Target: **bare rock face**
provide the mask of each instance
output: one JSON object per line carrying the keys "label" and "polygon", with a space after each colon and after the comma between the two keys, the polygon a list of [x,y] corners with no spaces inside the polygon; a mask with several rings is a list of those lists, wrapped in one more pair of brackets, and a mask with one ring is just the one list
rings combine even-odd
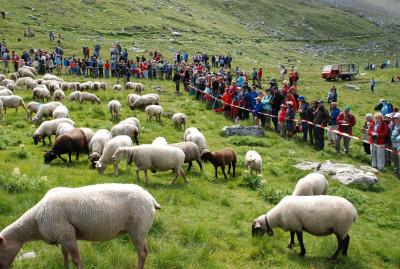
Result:
{"label": "bare rock face", "polygon": [[222,136],[236,136],[234,135],[243,136],[250,136],[263,137],[264,135],[264,130],[259,126],[246,126],[236,125],[234,126],[226,126],[222,128]]}
{"label": "bare rock face", "polygon": [[368,185],[372,185],[377,183],[379,178],[374,174],[378,171],[372,167],[362,166],[358,168],[351,164],[337,163],[333,163],[329,160],[323,163],[313,162],[308,162],[308,161],[297,164],[295,167],[302,170],[316,170],[319,166],[319,171],[331,175],[333,179],[337,180],[344,185],[355,184]]}

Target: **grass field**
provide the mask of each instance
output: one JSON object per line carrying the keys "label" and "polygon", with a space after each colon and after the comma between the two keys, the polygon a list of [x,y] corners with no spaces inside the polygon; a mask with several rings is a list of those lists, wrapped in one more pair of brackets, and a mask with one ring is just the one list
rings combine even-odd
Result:
{"label": "grass field", "polygon": [[[294,168],[294,164],[304,160],[319,161],[329,160],[360,165],[370,164],[359,142],[351,141],[350,156],[336,154],[334,148],[327,146],[323,152],[316,152],[313,148],[297,139],[288,142],[269,130],[264,138],[241,139],[220,137],[220,131],[223,126],[233,124],[221,115],[210,111],[187,95],[175,95],[172,81],[146,81],[145,93],[155,92],[152,87],[159,86],[167,91],[160,98],[165,112],[184,112],[188,117],[187,127],[196,126],[204,133],[210,150],[233,147],[239,155],[237,177],[226,180],[219,173],[219,179],[214,179],[214,169],[210,163],[204,164],[204,173],[195,164],[188,176],[191,183],[185,185],[181,178],[174,187],[169,184],[173,175],[169,172],[150,174],[149,184],[136,183],[145,187],[156,199],[163,209],[156,213],[155,221],[148,237],[149,253],[146,268],[357,268],[400,268],[400,247],[398,238],[400,218],[399,182],[388,168],[378,174],[379,184],[372,188],[345,187],[331,180],[329,194],[346,197],[357,207],[359,218],[350,231],[351,240],[348,257],[342,257],[334,264],[327,259],[337,249],[334,236],[316,238],[305,233],[306,258],[300,258],[298,245],[292,250],[286,249],[290,234],[277,229],[274,237],[251,238],[251,224],[253,219],[273,207],[283,196],[290,194],[297,180],[308,173]],[[354,61],[361,64],[371,61],[381,61],[398,53],[396,47],[375,54],[354,52],[316,56],[310,53],[300,54],[297,49],[307,44],[320,45],[342,45],[357,48],[368,42],[394,42],[395,38],[382,33],[372,24],[348,12],[292,0],[284,7],[270,1],[254,1],[253,6],[244,6],[241,1],[217,1],[211,5],[205,1],[145,1],[117,2],[97,1],[93,4],[78,4],[74,1],[17,1],[11,6],[9,1],[0,0],[9,13],[0,30],[10,47],[20,51],[28,46],[50,48],[55,46],[47,40],[48,30],[62,31],[65,55],[81,55],[81,45],[101,44],[103,58],[107,58],[107,51],[112,42],[118,39],[125,45],[160,50],[169,58],[174,49],[187,50],[191,53],[202,51],[212,53],[233,53],[234,63],[248,70],[253,67],[264,67],[266,80],[273,76],[278,77],[278,63],[295,64],[300,74],[299,93],[306,96],[309,101],[326,97],[331,84],[320,79],[321,66],[332,61]],[[0,231],[41,199],[48,189],[58,186],[74,187],[105,182],[137,183],[133,166],[128,172],[123,163],[121,175],[115,177],[110,166],[103,176],[91,169],[85,156],[69,165],[57,160],[49,165],[43,164],[43,152],[50,146],[34,145],[31,137],[36,127],[26,120],[25,112],[20,109],[17,113],[8,109],[5,121],[0,123]],[[97,105],[64,102],[78,127],[103,128],[110,129],[115,124],[107,110],[108,100],[117,99],[123,104],[121,119],[131,116],[139,117],[142,126],[140,144],[149,143],[157,136],[164,136],[169,143],[181,141],[183,132],[174,129],[170,118],[162,117],[162,123],[146,122],[144,112],[130,110],[126,104],[127,91],[115,93],[110,90],[116,79],[107,79],[108,87],[106,92],[97,92],[103,104]],[[371,113],[381,97],[399,106],[400,84],[389,84],[391,76],[400,72],[394,68],[367,73],[352,83],[361,87],[359,91],[347,89],[344,82],[337,82],[340,109],[349,104],[358,121],[354,133],[359,136],[364,114]],[[99,243],[79,242],[84,268],[131,268],[138,259],[129,238],[122,236],[112,241]],[[21,252],[35,251],[39,255],[35,259],[14,261],[14,268],[62,268],[63,262],[60,249],[41,242],[32,242],[24,246]],[[280,36],[269,36],[262,28],[245,26],[255,17],[263,17],[262,9],[272,11],[265,23],[276,28],[280,18],[291,12],[298,12],[295,22],[287,21],[281,32],[290,34],[291,40],[286,40]],[[244,154],[252,148],[262,154],[264,171],[261,179],[250,177],[243,167]],[[343,33],[327,31],[322,22],[324,16],[334,21],[350,19],[349,30]],[[17,42],[27,24],[31,25],[37,33],[37,38]],[[291,31],[292,25],[302,21],[302,16],[315,31]],[[375,93],[370,92],[368,82],[374,76],[378,82]],[[24,97],[25,102],[31,101],[31,91],[20,90],[16,93]],[[170,30],[182,31],[182,37],[170,39]],[[65,76],[65,81],[83,81],[81,77]],[[301,41],[301,36],[315,40]],[[348,36],[362,36],[353,39]],[[242,123],[252,125],[250,121]]]}

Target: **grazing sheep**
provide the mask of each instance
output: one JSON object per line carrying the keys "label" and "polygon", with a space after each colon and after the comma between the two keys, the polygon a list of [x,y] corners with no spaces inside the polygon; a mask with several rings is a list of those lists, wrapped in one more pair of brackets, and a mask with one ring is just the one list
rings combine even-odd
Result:
{"label": "grazing sheep", "polygon": [[204,136],[198,129],[194,127],[189,127],[185,132],[183,137],[184,141],[188,141],[193,142],[198,146],[200,154],[202,153],[202,151],[206,149],[206,140]]}
{"label": "grazing sheep", "polygon": [[310,173],[304,177],[299,180],[296,185],[292,195],[300,196],[317,195],[326,195],[328,190],[329,184],[326,178],[323,174],[317,173]]}
{"label": "grazing sheep", "polygon": [[98,161],[102,154],[106,143],[112,139],[112,135],[111,134],[108,130],[104,129],[99,129],[93,136],[89,143],[89,158],[92,163],[92,167],[94,170],[95,166],[95,163]]}
{"label": "grazing sheep", "polygon": [[97,241],[106,241],[115,238],[121,234],[129,234],[138,253],[138,269],[143,269],[148,251],[146,237],[152,225],[156,209],[160,209],[160,206],[149,192],[134,184],[101,184],[74,188],[55,188],[48,191],[42,200],[13,223],[0,232],[0,268],[10,268],[14,259],[25,242],[36,240],[42,240],[48,243],[60,244],[64,259],[64,267],[68,269],[69,254],[77,268],[83,268],[78,247],[76,240]]}
{"label": "grazing sheep", "polygon": [[29,91],[29,89],[32,90],[39,86],[39,84],[34,80],[28,80],[26,83],[26,87]]}
{"label": "grazing sheep", "polygon": [[57,139],[57,137],[66,133],[74,129],[74,126],[69,123],[65,122],[67,123],[63,123],[59,124],[56,130],[55,138],[56,137]]}
{"label": "grazing sheep", "polygon": [[78,90],[77,86],[81,84],[73,82],[72,82],[68,83],[67,84],[67,89],[72,90],[70,91],[74,91]]}
{"label": "grazing sheep", "polygon": [[258,174],[262,174],[262,159],[260,155],[255,151],[253,150],[251,150],[246,153],[244,161],[244,164],[247,169],[250,170],[250,173],[251,175],[254,169]]}
{"label": "grazing sheep", "polygon": [[10,90],[14,93],[16,90],[16,88],[14,84],[10,83],[8,84],[7,84],[6,88]]}
{"label": "grazing sheep", "polygon": [[100,91],[101,90],[105,91],[107,86],[106,82],[99,82],[100,87]]}
{"label": "grazing sheep", "polygon": [[82,83],[80,83],[80,90],[89,90],[90,89],[90,85],[86,82]]}
{"label": "grazing sheep", "polygon": [[15,87],[18,89],[22,89],[22,88],[26,87],[27,83],[30,81],[35,81],[32,78],[28,77],[21,77],[23,78],[18,78],[15,83]]}
{"label": "grazing sheep", "polygon": [[46,117],[52,116],[53,111],[59,106],[62,106],[62,104],[58,102],[51,102],[44,104],[40,105],[35,117],[31,120],[36,123],[40,121],[43,117],[48,118]]}
{"label": "grazing sheep", "polygon": [[114,84],[116,85],[113,85],[113,91],[121,91],[122,90],[122,86],[118,84]]}
{"label": "grazing sheep", "polygon": [[94,94],[93,94],[86,92],[82,92],[80,96],[79,101],[81,104],[84,101],[89,101],[93,104],[97,103],[100,104],[101,102],[99,98]]}
{"label": "grazing sheep", "polygon": [[15,84],[15,81],[14,81],[10,79],[5,79],[2,81],[2,85],[6,87],[7,87],[8,84]]}
{"label": "grazing sheep", "polygon": [[2,122],[4,120],[3,107],[3,102],[1,100],[0,98],[0,118]]}
{"label": "grazing sheep", "polygon": [[187,116],[183,113],[176,113],[172,115],[172,120],[175,126],[175,128],[179,128],[179,130],[181,130],[183,124],[183,128],[186,129],[185,125],[187,120],[186,117]]}
{"label": "grazing sheep", "polygon": [[235,171],[237,158],[236,153],[233,149],[229,148],[227,148],[222,150],[213,152],[206,150],[204,150],[201,154],[201,160],[205,161],[209,161],[214,165],[215,171],[215,176],[217,179],[217,168],[220,166],[226,180],[227,177],[225,171],[225,166],[228,165],[228,174],[230,173],[231,167],[232,165],[233,171],[233,179],[235,176]]}
{"label": "grazing sheep", "polygon": [[32,74],[37,75],[38,75],[38,74],[35,68],[33,67],[28,66],[24,66],[18,69],[18,73],[22,76],[24,70],[29,70]]}
{"label": "grazing sheep", "polygon": [[4,88],[6,89],[1,89],[0,92],[0,96],[8,96],[13,95],[13,92],[11,90]]}
{"label": "grazing sheep", "polygon": [[45,145],[45,139],[47,136],[51,145],[51,136],[56,134],[57,128],[61,123],[69,123],[74,126],[75,124],[71,119],[65,118],[61,118],[59,119],[55,119],[47,121],[44,121],[35,131],[32,137],[34,141],[34,144],[37,145],[41,138],[44,145]]}
{"label": "grazing sheep", "polygon": [[112,128],[111,131],[112,136],[115,137],[120,135],[124,135],[129,136],[138,146],[139,144],[138,138],[139,132],[139,131],[136,125],[131,123],[119,123]]}
{"label": "grazing sheep", "polygon": [[29,69],[21,68],[18,71],[18,72],[21,78],[22,77],[29,77],[35,79],[36,77]]}
{"label": "grazing sheep", "polygon": [[174,184],[179,176],[180,174],[184,179],[187,184],[188,180],[182,168],[185,159],[185,155],[183,151],[179,148],[167,145],[138,145],[140,146],[128,147],[119,147],[112,157],[113,163],[117,163],[119,161],[123,159],[128,159],[128,164],[134,162],[136,167],[137,181],[140,181],[139,175],[139,171],[143,170],[144,172],[146,183],[148,182],[147,169],[164,171],[168,170],[173,169],[175,176],[171,183]]}
{"label": "grazing sheep", "polygon": [[148,94],[141,96],[131,105],[131,109],[133,110],[137,108],[141,108],[144,109],[149,105],[159,105],[160,101],[160,99],[158,95],[156,94]]}
{"label": "grazing sheep", "polygon": [[91,128],[83,127],[78,128],[83,131],[85,135],[88,142],[89,144],[94,134],[93,130]]}
{"label": "grazing sheep", "polygon": [[161,122],[161,116],[163,112],[163,108],[161,106],[157,105],[150,105],[145,108],[146,117],[148,121],[152,121],[151,120],[154,115],[156,117],[156,121]]}
{"label": "grazing sheep", "polygon": [[63,102],[61,101],[63,101],[65,97],[65,93],[62,90],[58,89],[53,93],[54,100],[59,101]]}
{"label": "grazing sheep", "polygon": [[158,137],[154,139],[152,143],[154,145],[168,145],[167,140],[163,137]]}
{"label": "grazing sheep", "polygon": [[5,78],[6,80],[6,76],[2,74],[0,74],[0,84]]}
{"label": "grazing sheep", "polygon": [[41,104],[37,102],[33,101],[32,101],[28,103],[27,106],[28,113],[27,114],[27,119],[30,121],[32,121],[32,115],[33,113],[37,113]]}
{"label": "grazing sheep", "polygon": [[68,108],[63,105],[60,105],[56,107],[52,113],[52,115],[54,119],[63,118],[69,118],[69,113]]}
{"label": "grazing sheep", "polygon": [[45,98],[47,101],[48,102],[50,98],[50,92],[47,88],[38,86],[32,92],[32,99],[36,99],[34,98],[41,99],[43,103]]}
{"label": "grazing sheep", "polygon": [[134,92],[138,92],[140,95],[143,90],[144,92],[144,85],[141,83],[127,82],[125,86],[126,89],[132,89],[136,91]]}
{"label": "grazing sheep", "polygon": [[130,117],[120,122],[119,124],[128,123],[126,124],[131,124],[137,127],[139,131],[140,129],[140,123],[139,119],[138,119],[135,117]]}
{"label": "grazing sheep", "polygon": [[53,93],[57,90],[61,89],[59,83],[60,82],[53,82],[49,84],[48,87],[48,88],[51,93]]}
{"label": "grazing sheep", "polygon": [[75,91],[71,93],[68,99],[68,101],[79,101],[82,93],[79,91]]}
{"label": "grazing sheep", "polygon": [[62,82],[61,85],[60,90],[65,91],[67,91],[69,88],[69,83],[65,82]]}
{"label": "grazing sheep", "polygon": [[37,85],[43,85],[44,84],[44,80],[42,79],[38,79],[35,81],[39,84]]}
{"label": "grazing sheep", "polygon": [[80,152],[84,152],[88,153],[88,143],[85,135],[83,131],[78,128],[74,128],[76,129],[71,130],[66,133],[61,135],[56,138],[55,142],[50,151],[47,151],[44,155],[44,163],[47,164],[52,163],[50,162],[58,157],[65,162],[67,161],[60,155],[68,153],[69,163],[71,163],[71,158],[72,152],[76,152],[76,160],[78,160]]}
{"label": "grazing sheep", "polygon": [[[104,145],[103,153],[97,162],[95,166],[99,174],[103,174],[108,164],[112,162],[112,157],[113,155],[116,151],[118,147],[127,147],[134,146],[130,137],[125,135],[121,135],[114,137]],[[114,171],[118,170],[118,165],[117,167],[115,162],[114,164]],[[119,172],[114,172],[117,173]]]}
{"label": "grazing sheep", "polygon": [[18,107],[21,106],[28,112],[24,102],[23,103],[23,99],[19,96],[13,95],[9,96],[0,96],[0,100],[2,101],[3,105],[4,113],[6,113],[6,108],[15,108],[17,113],[18,110]]}
{"label": "grazing sheep", "polygon": [[14,72],[9,74],[9,78],[15,82],[16,80],[17,82],[17,79],[21,77],[19,76],[18,72]]}
{"label": "grazing sheep", "polygon": [[60,78],[54,75],[47,73],[43,76],[44,81],[45,80],[54,81],[60,82],[62,82],[64,81]]}
{"label": "grazing sheep", "polygon": [[91,89],[95,90],[96,91],[100,90],[100,82],[95,81],[95,82],[92,83],[92,85]]}
{"label": "grazing sheep", "polygon": [[112,120],[114,120],[118,119],[120,110],[121,110],[121,105],[119,101],[115,100],[111,100],[108,104],[108,109],[112,117]]}
{"label": "grazing sheep", "polygon": [[319,195],[317,196],[286,196],[273,208],[266,214],[262,215],[254,220],[252,226],[252,234],[254,235],[267,233],[270,237],[274,234],[272,228],[279,227],[285,231],[290,231],[291,239],[288,248],[292,248],[294,244],[294,234],[296,234],[301,248],[300,256],[304,256],[306,252],[303,242],[303,230],[315,236],[326,236],[331,234],[335,234],[338,242],[338,247],[331,259],[336,260],[340,252],[345,256],[347,253],[350,238],[348,232],[352,224],[357,219],[357,212],[353,205],[347,200],[341,197],[335,196]]}
{"label": "grazing sheep", "polygon": [[132,104],[139,98],[140,98],[140,95],[134,94],[129,94],[127,97],[128,103],[128,105],[130,108]]}
{"label": "grazing sheep", "polygon": [[202,164],[200,160],[200,155],[198,147],[195,143],[191,142],[180,142],[178,143],[170,144],[170,146],[173,146],[179,148],[183,151],[185,155],[185,159],[184,163],[188,163],[189,164],[187,172],[189,172],[192,166],[192,161],[196,161],[198,164],[201,170],[202,170]]}

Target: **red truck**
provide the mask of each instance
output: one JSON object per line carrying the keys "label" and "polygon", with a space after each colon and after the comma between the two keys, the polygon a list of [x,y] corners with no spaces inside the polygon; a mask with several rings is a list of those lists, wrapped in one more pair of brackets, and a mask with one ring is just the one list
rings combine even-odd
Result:
{"label": "red truck", "polygon": [[322,71],[321,76],[323,78],[327,80],[334,80],[338,81],[339,79],[346,80],[353,80],[358,73],[358,67],[354,64],[333,64],[329,65],[325,65]]}

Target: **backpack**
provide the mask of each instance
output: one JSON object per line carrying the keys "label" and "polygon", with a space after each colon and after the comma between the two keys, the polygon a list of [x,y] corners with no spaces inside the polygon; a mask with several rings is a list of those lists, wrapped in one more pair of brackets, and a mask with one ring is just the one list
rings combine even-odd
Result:
{"label": "backpack", "polygon": [[392,112],[393,112],[393,107],[389,102],[385,102],[382,107],[381,112],[384,116]]}

